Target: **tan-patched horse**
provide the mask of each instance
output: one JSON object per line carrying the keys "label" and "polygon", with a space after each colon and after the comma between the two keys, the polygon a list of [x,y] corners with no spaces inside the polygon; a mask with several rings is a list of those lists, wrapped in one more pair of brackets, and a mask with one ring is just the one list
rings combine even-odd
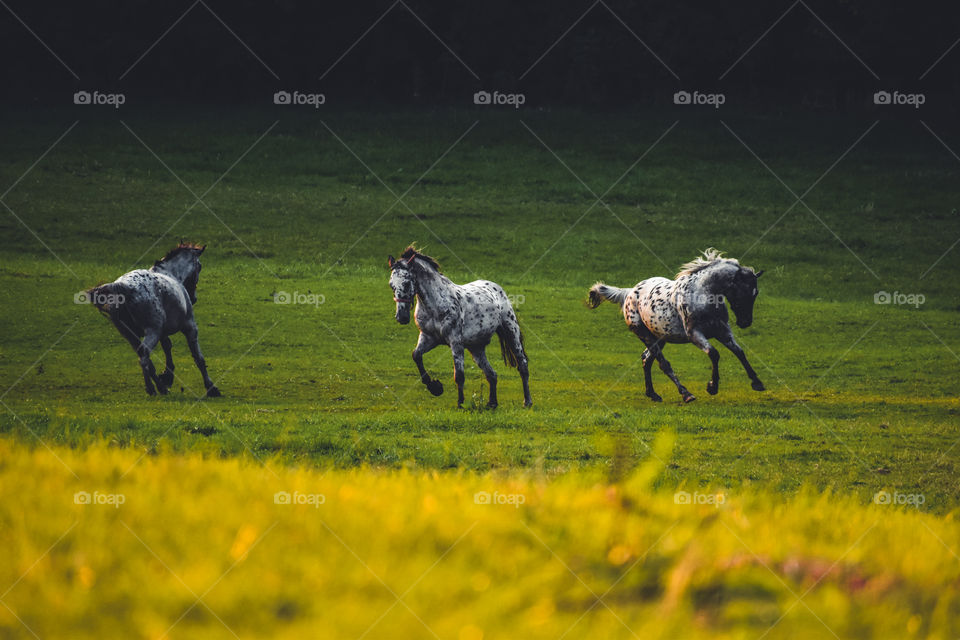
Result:
{"label": "tan-patched horse", "polygon": [[733,336],[726,307],[728,302],[741,329],[752,325],[754,303],[758,294],[758,279],[763,272],[742,266],[734,259],[724,258],[716,249],[707,249],[702,256],[682,266],[674,281],[660,276],[643,280],[631,289],[622,289],[597,283],[589,291],[588,307],[596,308],[605,300],[619,304],[628,328],[636,334],[647,347],[643,354],[645,394],[656,402],[663,399],[652,389],[651,368],[655,359],[661,369],[674,383],[685,403],[696,399],[680,382],[662,352],[664,343],[692,343],[708,355],[712,363],[712,377],[707,386],[708,393],[715,395],[719,388],[719,352],[710,344],[709,339],[717,339],[738,357],[751,381],[753,390],[762,391],[766,389]]}

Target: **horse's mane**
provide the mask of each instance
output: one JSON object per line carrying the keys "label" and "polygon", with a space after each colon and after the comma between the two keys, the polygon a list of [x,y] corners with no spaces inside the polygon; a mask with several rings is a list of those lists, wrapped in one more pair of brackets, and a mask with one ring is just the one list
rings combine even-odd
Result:
{"label": "horse's mane", "polygon": [[439,263],[433,258],[425,254],[421,253],[419,249],[414,245],[409,245],[400,256],[401,259],[409,259],[414,256],[423,260],[439,273],[442,273]]}
{"label": "horse's mane", "polygon": [[704,269],[720,262],[728,262],[739,266],[738,260],[731,258],[722,258],[722,252],[711,247],[704,250],[701,256],[698,256],[693,260],[682,265],[679,272],[676,274],[675,278],[692,275]]}
{"label": "horse's mane", "polygon": [[194,243],[181,241],[177,247],[175,247],[169,251],[158,261],[155,264],[171,259],[186,250],[202,250],[203,247]]}

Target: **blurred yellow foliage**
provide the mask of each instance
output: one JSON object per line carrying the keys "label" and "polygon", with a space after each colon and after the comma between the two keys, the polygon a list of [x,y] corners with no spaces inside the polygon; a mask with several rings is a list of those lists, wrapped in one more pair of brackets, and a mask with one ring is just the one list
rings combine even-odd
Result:
{"label": "blurred yellow foliage", "polygon": [[847,496],[803,490],[791,496],[761,491],[740,495],[721,488],[655,490],[673,441],[669,433],[655,443],[649,461],[615,481],[601,474],[570,473],[549,479],[537,474],[303,469],[198,455],[148,454],[99,444],[84,450],[32,447],[0,439],[0,638],[38,637],[103,638],[361,637],[372,638],[568,638],[683,638],[805,637],[957,637],[960,633],[960,525],[950,515],[938,516],[900,505],[862,504]]}

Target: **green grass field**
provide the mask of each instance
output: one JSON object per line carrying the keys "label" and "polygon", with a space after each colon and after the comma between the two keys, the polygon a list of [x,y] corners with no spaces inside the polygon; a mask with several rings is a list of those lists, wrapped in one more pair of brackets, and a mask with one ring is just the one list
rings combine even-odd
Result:
{"label": "green grass field", "polygon": [[[73,113],[7,114],[0,177],[6,208],[0,216],[0,392],[5,458],[26,474],[31,461],[75,472],[91,492],[98,482],[146,482],[139,474],[184,460],[185,493],[227,463],[235,479],[293,472],[317,479],[333,494],[338,483],[423,488],[435,482],[468,496],[485,482],[534,483],[558,494],[541,525],[565,562],[600,562],[610,550],[576,543],[586,533],[574,506],[606,486],[635,492],[619,533],[641,547],[673,517],[673,491],[725,492],[737,506],[723,517],[739,519],[752,546],[768,535],[783,537],[759,553],[799,596],[813,581],[778,566],[794,553],[831,565],[878,516],[886,540],[897,540],[889,575],[896,589],[863,595],[832,580],[812,592],[841,637],[895,637],[857,617],[896,602],[889,615],[897,637],[954,637],[960,541],[952,516],[960,505],[957,374],[960,367],[956,256],[949,250],[960,234],[957,208],[959,162],[920,124],[829,117],[683,119],[669,113],[587,115],[575,112],[310,113],[211,110],[179,114],[125,111],[122,120],[85,118],[33,166],[76,119]],[[721,394],[708,397],[709,360],[691,345],[670,346],[665,353],[698,401],[684,406],[667,378],[653,370],[662,405],[643,397],[639,344],[610,304],[591,311],[581,303],[595,280],[626,287],[652,275],[666,275],[710,245],[765,271],[752,328],[734,331],[769,391],[754,393],[732,353],[721,351]],[[515,296],[531,362],[532,410],[522,410],[519,377],[498,360],[500,409],[484,411],[485,381],[471,361],[467,365],[466,409],[457,411],[450,353],[439,347],[424,360],[448,391],[438,399],[425,392],[410,358],[417,329],[395,323],[385,258],[416,240],[456,283],[491,278]],[[182,337],[174,337],[177,384],[169,397],[147,398],[135,356],[113,327],[90,306],[73,304],[76,292],[158,259],[182,237],[206,245],[196,313],[209,370],[225,397],[198,401],[202,385]],[[827,632],[806,609],[765,591],[717,559],[701,592],[688,586],[700,565],[677,548],[643,564],[643,577],[616,597],[641,637],[709,636],[757,637],[786,612],[767,637],[822,637]],[[496,597],[467,607],[470,559],[457,561],[450,592],[425,597],[423,607],[451,607],[440,637],[557,637],[586,607],[559,570],[544,586],[529,574],[538,563],[528,558],[512,581],[514,633],[495,618]],[[363,630],[318,614],[336,589],[358,590],[352,607],[381,600],[360,572],[341,577],[311,605],[293,597],[294,624],[278,616],[235,623],[257,637],[328,628],[332,637],[357,637]],[[46,504],[45,543],[23,543],[36,527],[18,524],[2,578],[15,580],[69,523],[73,502]],[[163,625],[128,607],[136,575],[127,570],[99,603],[113,608],[118,627],[88,626],[89,632],[160,638]],[[382,503],[363,506],[373,523],[353,514],[350,529],[398,532],[415,502],[393,511]],[[450,531],[428,517],[409,553],[428,566],[450,542]],[[44,587],[32,578],[15,588],[17,606],[0,610],[0,638],[26,633],[10,610],[32,615],[29,594]],[[568,637],[630,636],[614,616],[591,610]],[[495,552],[541,513],[523,506],[486,533]],[[388,542],[365,541],[384,572],[415,536],[410,530]],[[220,497],[235,517],[241,503],[201,491],[190,525],[211,521]],[[259,579],[279,603],[290,579],[289,557]],[[880,493],[923,497],[917,513],[870,503]],[[942,555],[941,569],[914,581],[919,547]],[[171,635],[227,632],[205,612]],[[874,304],[879,291],[923,295],[922,305]],[[338,544],[312,531],[273,548]],[[960,147],[960,132],[944,123],[926,123],[948,145]],[[99,605],[90,594],[85,606],[72,603],[63,621],[82,619]],[[277,292],[312,295],[319,304],[275,304]],[[90,550],[82,519],[70,536],[77,554]],[[660,465],[642,485],[629,484],[646,460]],[[164,536],[162,527],[153,534],[173,554],[189,540]],[[526,627],[517,621],[532,606],[549,623]],[[671,623],[655,629],[640,620],[666,608]],[[660,433],[676,434],[672,449],[652,451]],[[692,508],[681,518],[692,534],[702,514]],[[41,480],[30,478],[23,495],[43,495]],[[146,510],[136,512],[134,528],[150,527]],[[53,590],[48,594],[65,608],[70,592]],[[822,505],[828,517],[806,518],[811,505]],[[428,633],[410,617],[410,637]],[[752,597],[766,602],[760,614],[749,606]],[[855,556],[880,548],[874,539]],[[239,598],[256,598],[255,582]],[[926,537],[921,521],[940,534]],[[20,518],[7,508],[4,524]]]}

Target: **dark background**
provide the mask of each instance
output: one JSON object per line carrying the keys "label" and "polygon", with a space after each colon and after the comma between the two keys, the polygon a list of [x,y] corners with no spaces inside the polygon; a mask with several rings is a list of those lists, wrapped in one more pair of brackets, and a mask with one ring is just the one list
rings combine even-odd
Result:
{"label": "dark background", "polygon": [[[730,105],[840,111],[871,109],[875,90],[925,93],[928,109],[954,109],[960,102],[960,47],[950,50],[960,36],[960,21],[954,4],[882,0],[867,2],[784,1],[698,2],[683,0],[644,2],[489,1],[313,3],[293,1],[212,0],[42,3],[25,0],[8,0],[0,8],[0,83],[6,104],[65,104],[78,89],[126,93],[128,106],[142,102],[270,104],[277,89],[325,93],[328,105],[368,105],[389,108],[407,105],[472,104],[472,93],[480,89],[525,93],[528,108],[566,105],[599,108],[670,104],[677,89],[724,92]],[[759,43],[728,72],[729,68],[759,39]]]}

